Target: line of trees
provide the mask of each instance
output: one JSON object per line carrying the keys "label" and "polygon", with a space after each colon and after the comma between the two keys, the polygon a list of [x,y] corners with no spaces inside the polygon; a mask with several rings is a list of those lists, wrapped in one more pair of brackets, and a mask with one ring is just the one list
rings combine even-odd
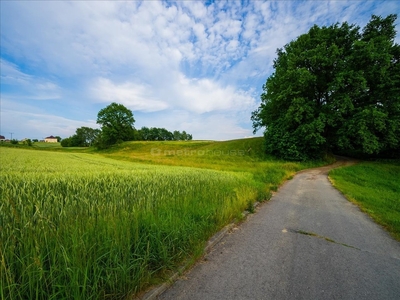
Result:
{"label": "line of trees", "polygon": [[135,136],[134,140],[153,141],[173,141],[171,140],[180,141],[192,140],[192,135],[187,133],[184,131],[181,132],[176,130],[172,132],[171,132],[164,128],[159,128],[153,127],[149,128],[147,127],[143,127],[139,130],[135,130],[134,136]]}
{"label": "line of trees", "polygon": [[143,127],[138,130],[134,128],[134,124],[135,120],[132,111],[131,111],[121,104],[112,103],[99,111],[97,118],[97,124],[100,124],[101,129],[95,129],[87,127],[81,127],[77,129],[75,134],[61,141],[61,145],[64,147],[84,147],[95,146],[99,148],[106,148],[112,145],[125,141],[182,141],[192,140],[192,135],[184,131],[181,132],[176,130],[171,132],[164,128],[149,127]]}
{"label": "line of trees", "polygon": [[97,140],[101,132],[100,129],[95,129],[87,127],[81,127],[77,129],[76,128],[76,133],[73,135],[67,138],[62,139],[61,144],[64,147],[86,147],[93,146]]}

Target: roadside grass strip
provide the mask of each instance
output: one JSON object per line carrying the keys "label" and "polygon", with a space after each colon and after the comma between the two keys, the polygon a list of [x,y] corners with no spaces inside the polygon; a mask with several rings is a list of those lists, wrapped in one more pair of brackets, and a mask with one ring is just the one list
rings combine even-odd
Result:
{"label": "roadside grass strip", "polygon": [[381,160],[374,162],[364,162],[352,166],[335,169],[330,171],[329,176],[334,186],[338,189],[351,201],[360,207],[360,209],[372,217],[376,222],[380,224],[396,239],[400,241],[400,160]]}

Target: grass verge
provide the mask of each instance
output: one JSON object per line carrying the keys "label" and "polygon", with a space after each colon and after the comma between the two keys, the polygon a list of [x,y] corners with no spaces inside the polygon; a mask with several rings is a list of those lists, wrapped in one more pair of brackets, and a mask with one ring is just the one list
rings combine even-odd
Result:
{"label": "grass verge", "polygon": [[381,161],[360,163],[356,165],[337,169],[330,171],[329,176],[334,186],[344,193],[348,199],[359,206],[361,210],[365,212],[369,215],[378,223],[388,230],[394,238],[400,241],[400,160],[383,160]]}

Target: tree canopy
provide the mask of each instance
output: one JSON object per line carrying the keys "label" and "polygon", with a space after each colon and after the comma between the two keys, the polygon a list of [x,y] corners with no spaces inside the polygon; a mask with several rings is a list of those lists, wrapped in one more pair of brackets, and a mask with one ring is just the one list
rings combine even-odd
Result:
{"label": "tree canopy", "polygon": [[74,135],[64,139],[60,142],[63,147],[86,147],[91,146],[95,143],[97,139],[100,134],[100,130],[87,127],[81,127],[76,129],[76,133]]}
{"label": "tree canopy", "polygon": [[260,107],[252,113],[254,131],[264,127],[267,152],[286,159],[301,160],[320,157],[323,153],[335,151],[351,155],[368,155],[397,156],[400,148],[400,46],[394,42],[396,34],[395,25],[396,15],[390,15],[385,18],[374,15],[363,29],[355,25],[350,25],[346,22],[326,27],[314,26],[307,32],[277,51],[277,57],[274,61],[274,72],[264,84]]}
{"label": "tree canopy", "polygon": [[100,110],[97,116],[97,124],[101,124],[101,133],[99,141],[99,145],[105,146],[106,147],[115,144],[120,141],[128,141],[133,139],[134,133],[134,124],[135,120],[132,111],[125,107],[124,105],[113,102],[106,107]]}
{"label": "tree canopy", "polygon": [[172,132],[171,132],[164,128],[151,127],[151,128],[146,127],[142,127],[141,129],[137,131],[137,134],[135,140],[156,141],[170,141],[174,140],[177,141],[181,141],[192,140],[192,135],[187,133],[184,131],[181,132],[176,130]]}

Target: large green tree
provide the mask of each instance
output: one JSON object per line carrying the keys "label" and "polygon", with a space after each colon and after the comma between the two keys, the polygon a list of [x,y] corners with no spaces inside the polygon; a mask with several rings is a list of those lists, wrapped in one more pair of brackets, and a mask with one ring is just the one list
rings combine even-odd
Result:
{"label": "large green tree", "polygon": [[339,151],[346,154],[379,155],[393,156],[399,152],[400,142],[400,46],[394,42],[396,34],[395,27],[396,14],[383,18],[374,15],[362,31],[357,26],[346,23],[323,27],[314,26],[307,32],[277,51],[277,57],[274,61],[274,72],[267,80],[263,87],[260,106],[252,115],[253,126],[255,130],[265,128],[266,147],[268,152],[286,159],[301,160],[316,158],[329,151]]}
{"label": "large green tree", "polygon": [[112,103],[104,108],[100,110],[97,116],[97,124],[101,124],[101,133],[99,141],[99,146],[103,146],[106,147],[115,144],[120,141],[126,141],[134,139],[134,124],[135,120],[132,111],[125,107],[123,104]]}

